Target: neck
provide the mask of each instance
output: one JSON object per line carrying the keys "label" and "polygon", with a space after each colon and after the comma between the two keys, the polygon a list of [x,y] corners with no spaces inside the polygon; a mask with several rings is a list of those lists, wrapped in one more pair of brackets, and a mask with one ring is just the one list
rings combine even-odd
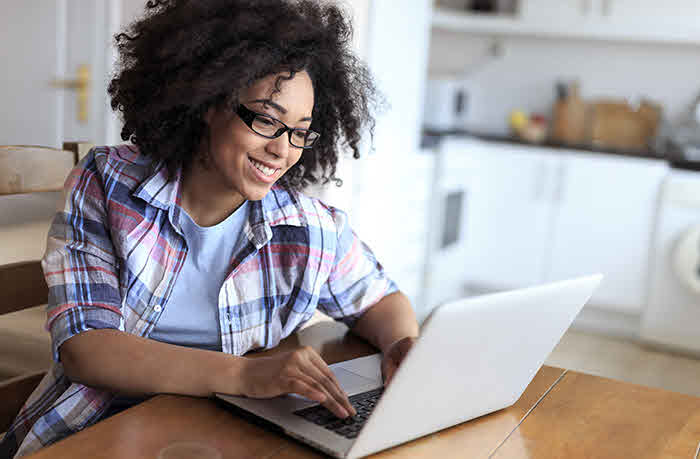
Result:
{"label": "neck", "polygon": [[215,225],[223,221],[245,202],[245,198],[237,192],[233,192],[222,183],[220,178],[212,170],[208,169],[197,160],[194,160],[184,175],[182,183],[182,207],[198,225],[205,227]]}

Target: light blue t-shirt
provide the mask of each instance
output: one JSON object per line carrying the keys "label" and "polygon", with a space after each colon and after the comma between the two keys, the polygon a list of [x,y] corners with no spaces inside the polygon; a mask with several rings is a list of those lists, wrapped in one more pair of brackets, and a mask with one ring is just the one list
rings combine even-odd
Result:
{"label": "light blue t-shirt", "polygon": [[209,227],[202,227],[196,224],[184,210],[180,214],[180,225],[189,250],[169,300],[149,338],[160,341],[185,346],[218,351],[222,350],[218,308],[218,298],[221,287],[230,270],[232,257],[247,241],[242,231],[248,215],[248,201],[245,201],[237,210],[219,224]]}

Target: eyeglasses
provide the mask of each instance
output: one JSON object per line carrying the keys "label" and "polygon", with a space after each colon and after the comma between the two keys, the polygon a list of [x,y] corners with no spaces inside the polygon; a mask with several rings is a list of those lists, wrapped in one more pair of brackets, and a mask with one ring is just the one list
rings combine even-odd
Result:
{"label": "eyeglasses", "polygon": [[293,146],[299,148],[307,149],[311,148],[321,135],[317,132],[307,129],[295,128],[291,128],[279,120],[270,116],[252,111],[243,105],[239,103],[236,113],[249,128],[256,133],[266,138],[277,138],[287,131],[289,138],[289,143]]}

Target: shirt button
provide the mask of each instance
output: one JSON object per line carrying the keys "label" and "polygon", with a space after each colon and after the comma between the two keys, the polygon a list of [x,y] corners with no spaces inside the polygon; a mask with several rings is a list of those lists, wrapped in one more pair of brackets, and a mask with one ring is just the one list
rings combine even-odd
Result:
{"label": "shirt button", "polygon": [[161,312],[162,310],[162,306],[159,304],[155,305],[154,308],[155,312]]}

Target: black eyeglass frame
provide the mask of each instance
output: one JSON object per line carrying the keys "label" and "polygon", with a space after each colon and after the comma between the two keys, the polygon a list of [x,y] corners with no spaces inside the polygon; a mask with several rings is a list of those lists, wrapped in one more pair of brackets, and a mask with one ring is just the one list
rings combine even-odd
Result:
{"label": "black eyeglass frame", "polygon": [[[283,122],[267,114],[256,112],[247,108],[243,104],[239,104],[236,113],[241,119],[252,131],[261,136],[270,139],[277,138],[286,132],[288,133],[289,143],[296,148],[309,149],[313,147],[313,146],[320,137],[320,133],[309,129],[299,128],[293,128],[288,126]],[[253,122],[257,116],[269,119],[285,127],[279,129],[272,135],[267,135],[259,132],[253,128]],[[311,145],[305,146],[296,145],[292,140],[292,136],[293,132],[299,132],[316,134],[316,136],[312,142]]]}

